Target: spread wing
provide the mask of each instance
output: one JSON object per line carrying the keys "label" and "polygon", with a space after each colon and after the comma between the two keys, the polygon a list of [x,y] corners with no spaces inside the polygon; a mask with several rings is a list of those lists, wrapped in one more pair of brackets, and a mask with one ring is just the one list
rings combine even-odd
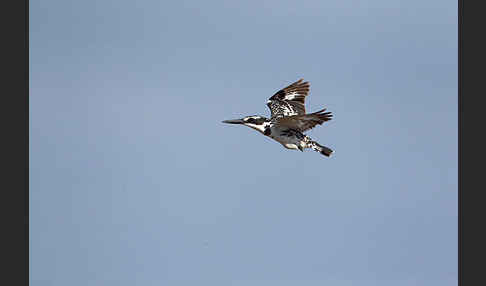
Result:
{"label": "spread wing", "polygon": [[280,125],[303,132],[307,130],[311,129],[317,125],[322,125],[326,121],[332,120],[332,116],[331,112],[323,112],[327,109],[323,109],[313,113],[307,114],[287,116],[281,117],[276,119],[276,124]]}
{"label": "spread wing", "polygon": [[305,98],[308,94],[310,85],[308,82],[303,82],[303,78],[284,88],[275,93],[272,97],[269,98],[267,105],[270,109],[272,118],[286,116],[301,115],[305,114]]}

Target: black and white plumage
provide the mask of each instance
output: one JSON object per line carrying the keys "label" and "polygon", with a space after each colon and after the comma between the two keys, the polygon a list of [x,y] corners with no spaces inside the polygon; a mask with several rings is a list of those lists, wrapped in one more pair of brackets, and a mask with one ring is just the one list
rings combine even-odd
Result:
{"label": "black and white plumage", "polygon": [[325,122],[331,120],[332,116],[331,112],[323,112],[327,110],[325,109],[312,113],[306,114],[305,107],[305,98],[309,95],[310,84],[300,79],[299,80],[282,89],[277,92],[267,101],[267,105],[270,109],[271,115],[270,119],[260,116],[248,116],[241,119],[222,121],[225,123],[245,125],[254,129],[282,144],[286,149],[297,149],[302,151],[307,147],[322,154],[329,157],[334,151],[329,148],[319,144],[303,133],[304,132],[313,128],[317,125],[321,125]]}

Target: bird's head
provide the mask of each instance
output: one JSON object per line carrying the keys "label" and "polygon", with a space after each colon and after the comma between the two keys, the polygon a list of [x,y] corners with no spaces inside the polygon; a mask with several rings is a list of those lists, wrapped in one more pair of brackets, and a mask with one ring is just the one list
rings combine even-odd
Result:
{"label": "bird's head", "polygon": [[243,118],[239,119],[227,120],[222,121],[223,123],[234,124],[239,124],[247,126],[256,130],[264,134],[267,127],[269,127],[269,119],[266,118],[261,116],[255,115],[251,116],[247,116]]}

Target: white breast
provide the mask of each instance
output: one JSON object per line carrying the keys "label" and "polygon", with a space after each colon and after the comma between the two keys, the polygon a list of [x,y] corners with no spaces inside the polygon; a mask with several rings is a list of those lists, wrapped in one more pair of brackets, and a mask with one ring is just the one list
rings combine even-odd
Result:
{"label": "white breast", "polygon": [[271,133],[270,137],[280,143],[286,148],[291,149],[298,149],[298,145],[301,145],[301,140],[294,136],[289,137],[280,135],[283,130],[283,129],[277,126],[272,126],[271,129]]}

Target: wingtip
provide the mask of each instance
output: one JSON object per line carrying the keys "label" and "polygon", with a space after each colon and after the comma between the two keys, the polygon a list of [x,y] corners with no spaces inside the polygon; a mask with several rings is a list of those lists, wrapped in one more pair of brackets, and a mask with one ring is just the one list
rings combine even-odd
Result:
{"label": "wingtip", "polygon": [[304,80],[304,78],[300,78],[293,84],[296,84],[303,83],[304,84],[309,82],[303,82]]}
{"label": "wingtip", "polygon": [[[328,109],[326,108],[324,108],[318,111],[314,112],[314,114],[318,114],[322,113]],[[327,112],[330,114],[331,114],[331,112]]]}

